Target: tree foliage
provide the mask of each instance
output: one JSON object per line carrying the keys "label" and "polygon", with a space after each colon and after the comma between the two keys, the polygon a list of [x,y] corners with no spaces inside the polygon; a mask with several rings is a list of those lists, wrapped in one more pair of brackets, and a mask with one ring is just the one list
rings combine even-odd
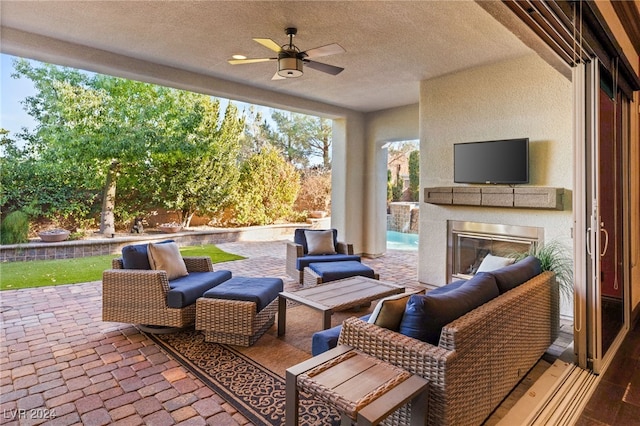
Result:
{"label": "tree foliage", "polygon": [[[23,135],[28,147],[22,152],[12,152],[14,159],[20,160],[22,182],[11,187],[36,205],[55,204],[57,212],[78,193],[64,195],[67,187],[102,196],[101,231],[114,232],[116,189],[119,185],[128,196],[124,198],[125,204],[119,208],[120,214],[137,214],[154,203],[181,211],[186,223],[197,209],[208,213],[227,202],[237,175],[236,170],[238,136],[242,133],[244,122],[238,118],[236,108],[230,107],[223,121],[219,116],[219,103],[207,96],[160,86],[98,74],[92,75],[75,70],[46,64],[36,66],[24,59],[14,62],[14,76],[32,79],[37,94],[24,99],[25,109],[38,123],[34,131]],[[56,186],[54,192],[62,200],[38,200],[28,189],[38,189],[38,176]],[[75,208],[76,213],[88,213],[92,207],[86,204],[83,209]],[[39,197],[45,196],[49,192],[40,190]],[[96,201],[84,194],[84,199]]]}
{"label": "tree foliage", "polygon": [[408,163],[409,173],[409,189],[410,193],[411,201],[419,201],[419,176],[420,154],[419,150],[410,151]]}
{"label": "tree foliage", "polygon": [[294,113],[290,113],[279,111],[273,111],[272,118],[277,127],[277,132],[271,132],[272,143],[283,152],[289,162],[296,165],[300,168],[309,166],[309,157],[315,156],[322,158],[322,167],[330,169],[331,125],[330,120],[318,117]]}
{"label": "tree foliage", "polygon": [[233,207],[233,213],[234,221],[239,225],[262,225],[271,224],[289,217],[293,211],[293,206],[300,188],[300,176],[295,167],[284,159],[279,150],[271,146],[265,146],[263,150],[253,155],[243,163],[240,169],[240,177],[236,201]]}

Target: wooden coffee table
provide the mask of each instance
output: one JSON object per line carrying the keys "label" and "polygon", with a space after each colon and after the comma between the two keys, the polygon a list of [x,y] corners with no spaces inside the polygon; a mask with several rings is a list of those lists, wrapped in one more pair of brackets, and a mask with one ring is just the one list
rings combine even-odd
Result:
{"label": "wooden coffee table", "polygon": [[286,299],[290,300],[319,311],[323,313],[323,329],[331,328],[331,316],[335,312],[360,306],[390,295],[402,293],[406,291],[404,287],[361,276],[357,276],[324,284],[293,292],[284,291],[279,294],[278,311],[278,335],[284,335],[286,328]]}

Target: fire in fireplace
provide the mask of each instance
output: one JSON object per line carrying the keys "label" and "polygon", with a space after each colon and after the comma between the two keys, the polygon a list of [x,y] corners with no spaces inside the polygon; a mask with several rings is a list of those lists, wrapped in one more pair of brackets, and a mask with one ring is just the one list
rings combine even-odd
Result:
{"label": "fire in fireplace", "polygon": [[516,253],[525,253],[537,244],[543,242],[544,229],[539,227],[533,227],[458,221],[448,221],[447,273],[447,281],[451,282],[458,279],[468,279],[475,274],[482,261],[488,254],[501,257],[507,257]]}

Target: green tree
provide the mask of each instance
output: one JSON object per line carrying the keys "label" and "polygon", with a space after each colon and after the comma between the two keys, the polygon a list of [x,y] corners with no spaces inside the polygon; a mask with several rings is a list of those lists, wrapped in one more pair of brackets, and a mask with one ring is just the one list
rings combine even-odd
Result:
{"label": "green tree", "polygon": [[293,213],[293,205],[297,197],[300,186],[300,175],[294,166],[285,160],[279,150],[271,146],[265,146],[262,151],[253,155],[240,166],[240,179],[237,194],[237,199],[232,210],[236,222],[241,225],[261,225],[272,224],[279,220],[285,219]]}
{"label": "green tree", "polygon": [[408,163],[409,171],[409,189],[411,197],[411,201],[419,201],[419,175],[420,153],[417,149],[409,154],[409,165]]}
{"label": "green tree", "polygon": [[277,127],[277,131],[271,133],[271,137],[273,145],[281,149],[288,161],[300,167],[306,167],[309,163],[309,157],[314,156],[322,158],[322,164],[324,168],[330,168],[331,132],[331,121],[323,118],[301,114],[278,111],[272,112],[272,118]]}
{"label": "green tree", "polygon": [[219,120],[219,101],[214,101],[207,97],[199,97],[191,112],[202,116],[196,119],[200,124],[191,133],[184,135],[184,142],[180,153],[159,153],[151,156],[151,180],[154,184],[155,204],[180,211],[183,226],[188,226],[195,212],[215,215],[229,205],[235,192],[239,176],[239,170],[237,162],[240,148],[239,140],[244,128],[244,121],[240,118],[236,107],[231,103],[226,110],[223,120]]}
{"label": "green tree", "polygon": [[[130,209],[141,210],[149,203],[162,198],[164,205],[183,211],[183,220],[188,221],[197,207],[208,211],[221,194],[221,184],[215,183],[212,170],[218,168],[218,178],[224,174],[221,169],[230,164],[222,159],[226,152],[236,161],[235,150],[229,147],[215,148],[219,139],[228,145],[228,140],[239,137],[238,126],[242,131],[242,124],[230,115],[218,129],[218,103],[213,104],[207,96],[139,82],[101,75],[91,75],[74,70],[46,64],[35,66],[23,59],[14,63],[15,76],[32,79],[37,93],[24,101],[26,111],[39,122],[35,130],[30,136],[32,150],[46,164],[65,165],[74,169],[71,175],[79,176],[78,171],[83,171],[82,179],[89,188],[99,188],[102,195],[100,231],[109,234],[115,231],[116,188],[120,185],[129,193]],[[153,182],[148,181],[152,174],[159,181]],[[227,173],[233,178],[234,171],[226,169]]]}

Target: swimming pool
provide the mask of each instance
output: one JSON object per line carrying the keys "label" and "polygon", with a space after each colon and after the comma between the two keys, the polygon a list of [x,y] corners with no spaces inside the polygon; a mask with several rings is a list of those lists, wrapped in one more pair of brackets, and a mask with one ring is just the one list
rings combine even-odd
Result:
{"label": "swimming pool", "polygon": [[418,240],[419,242],[418,234],[405,233],[394,231],[387,231],[387,249],[408,250],[418,250]]}

